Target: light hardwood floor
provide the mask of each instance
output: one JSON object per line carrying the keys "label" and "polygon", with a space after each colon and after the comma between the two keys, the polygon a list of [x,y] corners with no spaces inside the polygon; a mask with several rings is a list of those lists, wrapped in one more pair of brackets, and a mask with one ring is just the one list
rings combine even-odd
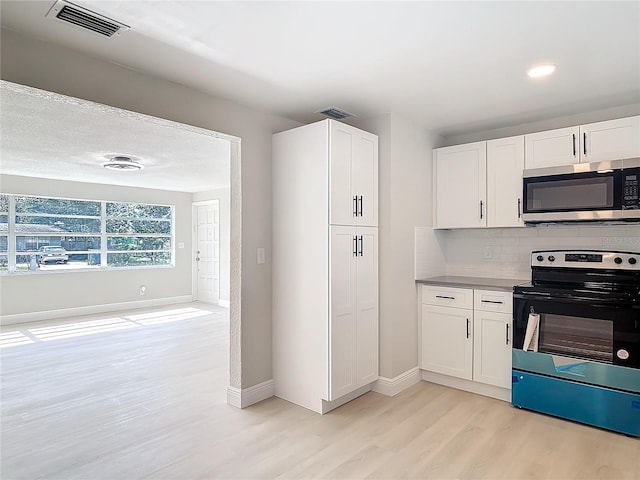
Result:
{"label": "light hardwood floor", "polygon": [[226,405],[228,338],[228,316],[226,310],[197,303],[149,310],[69,319],[2,329],[5,346],[1,350],[1,456],[0,475],[2,479],[129,479],[311,478],[538,479],[640,479],[640,440],[518,409],[500,401],[423,382],[392,398],[371,392],[322,417],[275,397],[243,410]]}

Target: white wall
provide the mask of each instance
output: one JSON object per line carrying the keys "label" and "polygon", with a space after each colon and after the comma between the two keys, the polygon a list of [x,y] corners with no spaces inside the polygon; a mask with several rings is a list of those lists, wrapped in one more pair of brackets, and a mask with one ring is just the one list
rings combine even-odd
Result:
{"label": "white wall", "polygon": [[[574,226],[554,225],[520,228],[490,229],[470,229],[429,232],[425,230],[417,232],[417,248],[420,253],[416,255],[416,278],[428,277],[433,269],[428,259],[443,257],[446,264],[446,273],[450,275],[465,275],[504,278],[530,278],[530,251],[537,249],[570,248],[608,249],[640,252],[640,226],[622,225],[593,225],[583,224]],[[436,142],[436,146],[447,146],[524,134],[540,131],[607,120],[640,114],[640,103],[625,106],[548,119],[497,129],[441,138]],[[490,248],[492,258],[484,259],[485,246]]]}
{"label": "white wall", "polygon": [[[93,306],[105,306],[130,302],[164,300],[174,297],[191,297],[191,257],[189,248],[175,250],[175,268],[138,269],[95,271],[32,273],[0,275],[0,288],[1,292],[0,317]],[[191,194],[167,191],[63,181],[4,175],[0,175],[0,187],[3,193],[60,197],[93,200],[107,200],[175,205],[175,242],[182,242],[186,245],[191,245]],[[139,296],[139,287],[146,284],[146,293],[144,297]]]}
{"label": "white wall", "polygon": [[[241,332],[232,323],[231,340],[231,362],[230,383],[232,387],[246,388],[271,379],[271,263],[269,253],[271,249],[271,138],[273,133],[295,127],[298,123],[212,96],[196,90],[118,65],[99,60],[69,49],[44,42],[2,29],[0,47],[1,73],[2,79],[96,102],[221,132],[241,138],[242,200],[242,261],[237,273],[241,278]],[[256,265],[256,247],[266,247],[267,259],[266,264]],[[241,358],[233,357],[241,350]]]}
{"label": "white wall", "polygon": [[219,298],[223,305],[228,305],[230,301],[230,188],[222,188],[209,191],[193,193],[193,202],[212,200],[219,200],[220,222],[219,232],[220,238],[220,285]]}
{"label": "white wall", "polygon": [[540,120],[488,130],[479,130],[463,134],[452,134],[440,139],[440,141],[434,147],[448,146],[507,137],[573,126],[638,115],[640,114],[640,103],[636,103],[623,106],[614,107],[572,115],[541,119]]}
{"label": "white wall", "polygon": [[[555,225],[519,228],[473,229],[447,230],[436,232],[442,240],[436,247],[436,254],[444,256],[446,263],[446,275],[476,276],[494,278],[517,278],[528,279],[530,275],[530,258],[532,250],[555,249],[591,249],[635,252],[640,253],[640,225],[588,225],[584,224],[575,226]],[[485,248],[491,249],[491,258],[484,258]],[[422,268],[424,260],[417,257],[417,269]],[[423,278],[434,275],[421,274],[417,278]]]}
{"label": "white wall", "polygon": [[387,378],[393,378],[417,366],[417,313],[416,290],[414,278],[414,235],[416,226],[430,225],[430,211],[427,207],[431,194],[431,139],[414,122],[392,113],[378,118],[354,122],[359,127],[379,135],[379,216],[380,360],[380,376]]}

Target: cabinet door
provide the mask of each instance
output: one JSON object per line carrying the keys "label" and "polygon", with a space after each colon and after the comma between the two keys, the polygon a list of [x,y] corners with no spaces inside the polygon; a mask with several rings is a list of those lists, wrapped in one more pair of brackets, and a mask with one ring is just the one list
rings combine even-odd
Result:
{"label": "cabinet door", "polygon": [[422,304],[421,319],[421,368],[434,372],[470,380],[472,379],[473,342],[473,311],[471,310]]}
{"label": "cabinet door", "polygon": [[378,226],[378,140],[377,136],[361,131],[354,132],[354,149],[352,169],[353,194],[358,202],[358,215],[355,220],[358,225],[371,226]]}
{"label": "cabinet door", "polygon": [[570,127],[566,128],[541,132],[525,135],[525,168],[529,169],[546,167],[567,165],[579,162],[579,127]]}
{"label": "cabinet door", "polygon": [[330,229],[330,311],[329,334],[329,401],[334,400],[356,389],[356,370],[355,366],[357,342],[357,290],[356,249],[357,245],[355,227],[333,226]]}
{"label": "cabinet door", "polygon": [[357,267],[357,334],[356,357],[357,387],[361,387],[378,379],[378,235],[377,228],[371,227],[357,227],[358,248]]}
{"label": "cabinet door", "polygon": [[377,226],[378,222],[378,141],[377,136],[338,122],[330,121],[329,173],[330,183],[330,225],[356,225]]}
{"label": "cabinet door", "polygon": [[489,312],[474,310],[474,349],[473,380],[505,388],[511,388],[511,315],[506,313]]}
{"label": "cabinet door", "polygon": [[352,128],[338,122],[330,121],[329,161],[330,199],[329,223],[333,225],[356,225],[356,200],[355,195],[352,191],[352,168],[354,149],[354,133]]}
{"label": "cabinet door", "polygon": [[434,150],[434,187],[435,195],[434,228],[474,228],[486,226],[486,142],[479,142],[470,144],[442,148]]}
{"label": "cabinet door", "polygon": [[487,142],[487,227],[514,227],[525,226],[522,217],[522,174],[524,167],[524,136],[516,136]]}
{"label": "cabinet door", "polygon": [[581,137],[581,162],[595,162],[640,157],[640,116],[625,118],[589,124],[580,127]]}

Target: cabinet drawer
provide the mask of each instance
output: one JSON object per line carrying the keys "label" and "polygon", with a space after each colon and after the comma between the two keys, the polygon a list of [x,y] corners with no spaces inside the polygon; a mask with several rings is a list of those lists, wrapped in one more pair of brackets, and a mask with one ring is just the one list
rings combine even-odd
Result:
{"label": "cabinet drawer", "polygon": [[425,304],[447,306],[452,307],[472,309],[473,307],[473,290],[457,288],[432,286],[422,286],[422,303]]}
{"label": "cabinet drawer", "polygon": [[508,313],[512,313],[512,293],[510,292],[483,290],[474,290],[474,310],[493,312]]}

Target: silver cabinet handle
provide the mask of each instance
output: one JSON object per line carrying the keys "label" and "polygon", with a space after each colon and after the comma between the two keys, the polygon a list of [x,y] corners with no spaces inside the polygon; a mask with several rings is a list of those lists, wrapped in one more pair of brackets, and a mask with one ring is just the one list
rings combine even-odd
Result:
{"label": "silver cabinet handle", "polygon": [[470,324],[470,321],[467,317],[466,322],[466,338],[469,338],[470,336],[470,332],[469,328]]}
{"label": "silver cabinet handle", "polygon": [[583,134],[583,152],[586,157],[587,154],[587,135],[585,131]]}
{"label": "silver cabinet handle", "polygon": [[497,304],[502,304],[505,302],[501,301],[497,301],[485,300],[481,300],[482,303]]}
{"label": "silver cabinet handle", "polygon": [[358,253],[357,246],[357,236],[353,236],[353,255],[357,257]]}
{"label": "silver cabinet handle", "polygon": [[506,324],[506,345],[509,345],[509,324]]}
{"label": "silver cabinet handle", "polygon": [[358,203],[357,196],[354,196],[353,199],[353,216],[357,217],[358,215]]}
{"label": "silver cabinet handle", "polygon": [[455,297],[450,296],[437,295],[434,297],[438,298],[445,299],[455,300]]}
{"label": "silver cabinet handle", "polygon": [[363,256],[363,238],[362,234],[359,238],[360,244],[360,256]]}
{"label": "silver cabinet handle", "polygon": [[573,155],[575,158],[576,156],[576,136],[574,133],[572,136]]}
{"label": "silver cabinet handle", "polygon": [[484,201],[480,200],[480,219],[483,219],[483,202]]}

